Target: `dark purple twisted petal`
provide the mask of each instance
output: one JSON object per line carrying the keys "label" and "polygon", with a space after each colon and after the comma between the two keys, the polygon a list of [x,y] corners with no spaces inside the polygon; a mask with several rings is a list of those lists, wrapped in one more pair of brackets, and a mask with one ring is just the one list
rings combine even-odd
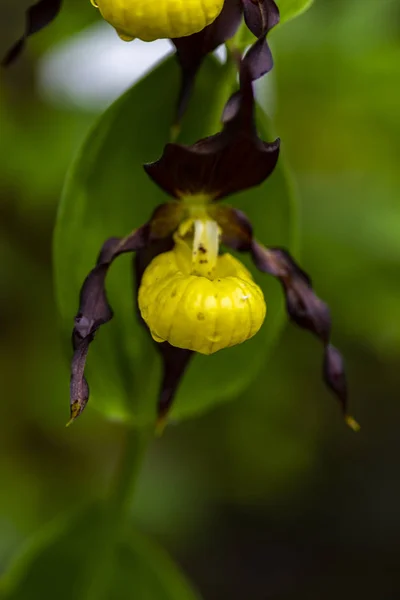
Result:
{"label": "dark purple twisted petal", "polygon": [[280,281],[285,294],[287,311],[290,319],[300,327],[312,332],[324,345],[323,376],[326,384],[338,398],[347,423],[353,430],[358,430],[359,426],[353,418],[347,414],[348,392],[343,358],[339,351],[330,343],[331,327],[331,320],[329,308],[313,291],[311,279],[297,264],[286,250],[279,248],[266,248],[255,241],[252,236],[252,229],[247,217],[235,209],[227,207],[226,211],[214,216],[222,228],[222,240],[224,244],[236,250],[250,253],[255,264],[258,269],[275,277]]}
{"label": "dark purple twisted petal", "polygon": [[1,61],[1,65],[5,67],[12,63],[19,55],[23,49],[27,38],[45,27],[53,21],[60,11],[62,4],[62,0],[41,0],[26,10],[26,16],[25,29],[21,38],[14,44]]}
{"label": "dark purple twisted petal", "polygon": [[70,399],[71,421],[75,420],[83,411],[87,403],[89,395],[89,388],[84,375],[84,371],[89,347],[99,327],[111,320],[113,312],[108,302],[105,287],[105,281],[108,270],[114,260],[123,253],[134,252],[142,248],[147,244],[150,234],[150,226],[146,224],[125,238],[111,238],[105,242],[99,255],[96,265],[86,278],[80,293],[80,302],[78,314],[75,318],[75,324],[72,335],[72,341],[74,352],[71,368]]}
{"label": "dark purple twisted petal", "polygon": [[214,22],[201,31],[190,36],[172,39],[177,51],[177,58],[182,71],[181,87],[178,99],[177,116],[177,122],[181,119],[187,107],[188,102],[197,72],[203,61],[206,56],[234,35],[239,27],[242,16],[242,0],[225,0],[223,8],[220,14]]}
{"label": "dark purple twisted petal", "polygon": [[272,53],[266,41],[266,37],[264,36],[256,41],[251,47],[243,59],[243,62],[250,72],[252,80],[254,81],[260,78],[270,71],[273,67],[273,60]]}
{"label": "dark purple twisted petal", "polygon": [[273,66],[272,54],[268,45],[266,38],[271,29],[279,23],[280,17],[279,10],[276,4],[273,0],[242,0],[245,21],[247,26],[250,30],[258,39],[248,52],[244,59],[251,74],[252,79],[255,80],[261,77],[271,70]]}
{"label": "dark purple twisted petal", "polygon": [[190,146],[175,144],[167,144],[161,158],[156,162],[143,166],[155,183],[171,196],[178,198],[200,194],[208,195],[212,200],[218,200],[232,194],[260,184],[272,173],[278,161],[280,140],[278,139],[271,143],[264,142],[258,138],[254,121],[254,99],[251,79],[244,67],[241,72],[241,90],[229,101],[224,116],[225,122],[223,131],[213,136],[201,140]]}
{"label": "dark purple twisted petal", "polygon": [[182,70],[182,78],[181,87],[178,99],[177,118],[178,123],[186,109],[197,72],[205,56],[214,50],[220,45],[233,37],[239,26],[243,13],[246,24],[252,33],[258,38],[246,55],[245,62],[253,81],[259,78],[271,70],[273,66],[272,54],[265,38],[269,32],[279,21],[279,9],[273,0],[226,0],[220,16],[210,25],[200,32],[188,37],[174,39],[172,40],[177,50],[177,57]]}
{"label": "dark purple twisted petal", "polygon": [[[89,345],[93,341],[95,334],[99,327],[112,319],[113,312],[108,302],[105,287],[105,282],[108,270],[114,260],[123,253],[134,252],[139,257],[148,260],[146,266],[157,253],[164,252],[172,248],[172,234],[182,220],[183,206],[174,202],[161,205],[155,209],[149,222],[124,238],[111,238],[105,242],[102,248],[95,267],[86,278],[81,290],[79,311],[75,319],[75,325],[72,336],[74,355],[72,360],[70,389],[71,421],[81,414],[87,403],[89,396],[89,390],[87,382],[84,376],[84,372]],[[140,274],[140,280],[144,270],[145,266]]]}
{"label": "dark purple twisted petal", "polygon": [[280,17],[279,10],[276,4],[273,0],[242,0],[245,21],[247,26],[254,35],[255,37],[259,38],[265,35],[274,27],[279,23]]}
{"label": "dark purple twisted petal", "polygon": [[289,316],[298,326],[311,332],[323,343],[324,347],[323,373],[325,382],[337,397],[340,403],[347,422],[354,429],[358,428],[356,422],[347,414],[348,394],[343,358],[338,350],[330,344],[331,326],[331,320],[329,308],[313,291],[311,281],[307,274],[298,266],[286,250],[275,248],[265,248],[253,240],[251,247],[251,254],[257,268],[278,278],[285,292],[287,311]]}

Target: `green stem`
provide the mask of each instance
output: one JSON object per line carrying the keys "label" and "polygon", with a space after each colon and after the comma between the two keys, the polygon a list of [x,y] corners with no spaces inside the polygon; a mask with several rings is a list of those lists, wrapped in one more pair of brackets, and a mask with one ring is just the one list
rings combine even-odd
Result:
{"label": "green stem", "polygon": [[[248,29],[243,19],[234,37],[226,42],[227,55],[227,59],[220,69],[219,86],[213,102],[213,110],[211,111],[211,117],[207,126],[204,131],[204,137],[215,134],[221,130],[222,113],[227,102],[233,92],[237,86],[237,79],[240,60],[242,56],[245,45],[245,40],[248,33]],[[179,140],[182,124],[180,121],[171,128],[170,137],[170,142],[175,142]]]}
{"label": "green stem", "polygon": [[82,596],[85,600],[108,600],[111,596],[112,579],[115,565],[117,545],[126,529],[129,518],[129,512],[141,468],[147,447],[154,434],[154,426],[146,428],[136,428],[131,427],[126,430],[121,459],[111,490],[110,496],[105,510],[102,534],[102,544],[94,550],[92,558],[92,567],[89,571]]}
{"label": "green stem", "polygon": [[133,426],[126,431],[120,464],[118,468],[111,493],[110,502],[110,509],[116,517],[117,523],[123,526],[129,515],[129,509],[135,490],[138,478],[145,454],[149,443],[154,434],[154,426],[150,426],[152,427],[136,429]]}
{"label": "green stem", "polygon": [[222,116],[224,108],[235,88],[238,73],[236,61],[228,49],[227,62],[222,66],[220,74],[220,85],[213,104],[213,108],[211,112],[211,117],[205,135],[213,135],[221,130]]}
{"label": "green stem", "polygon": [[245,41],[249,34],[249,31],[243,19],[234,37],[226,42],[227,56],[226,63],[222,66],[220,78],[220,84],[218,94],[214,103],[214,109],[207,135],[212,135],[221,129],[221,119],[224,108],[228,100],[238,85],[237,78],[241,59],[246,45]]}
{"label": "green stem", "polygon": [[[248,39],[252,35],[243,19],[235,35],[232,39],[227,42],[228,48],[234,48],[242,54],[246,48],[252,42]],[[257,40],[253,35],[253,41]]]}

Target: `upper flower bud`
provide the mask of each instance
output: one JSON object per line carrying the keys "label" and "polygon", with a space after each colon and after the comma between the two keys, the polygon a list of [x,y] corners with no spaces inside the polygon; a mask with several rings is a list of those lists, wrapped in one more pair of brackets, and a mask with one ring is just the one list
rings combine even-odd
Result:
{"label": "upper flower bud", "polygon": [[123,40],[129,41],[135,38],[139,38],[144,41],[152,41],[162,38],[178,38],[191,35],[200,31],[213,22],[222,10],[224,0],[91,0],[92,4],[99,9],[104,19],[112,25]]}
{"label": "upper flower bud", "polygon": [[194,224],[194,231],[191,248],[182,235],[186,234],[185,225],[175,239],[175,246],[173,250],[159,255],[151,262],[144,273],[139,291],[138,301],[142,317],[148,326],[153,338],[158,342],[168,341],[171,345],[205,354],[211,354],[221,349],[242,343],[256,334],[265,319],[266,307],[262,291],[254,282],[251,275],[242,263],[229,254],[218,255],[218,228],[216,222],[196,220]]}

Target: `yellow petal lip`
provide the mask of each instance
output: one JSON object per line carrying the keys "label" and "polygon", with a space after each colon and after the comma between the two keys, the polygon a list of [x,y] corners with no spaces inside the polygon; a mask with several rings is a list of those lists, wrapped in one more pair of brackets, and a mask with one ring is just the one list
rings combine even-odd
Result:
{"label": "yellow petal lip", "polygon": [[224,0],[91,0],[92,4],[98,8],[104,19],[110,23],[117,31],[120,38],[127,41],[136,38],[146,41],[152,41],[163,38],[176,38],[188,36],[200,31],[213,22],[222,10]]}
{"label": "yellow petal lip", "polygon": [[266,306],[262,291],[253,281],[251,275],[239,261],[228,253],[218,257],[215,279],[211,280],[207,278],[191,274],[190,269],[189,257],[184,255],[182,246],[177,245],[174,250],[160,255],[154,259],[144,273],[139,291],[139,307],[143,318],[147,324],[153,337],[157,342],[168,341],[171,345],[205,354],[211,354],[225,348],[239,344],[254,336],[260,328],[266,315]]}

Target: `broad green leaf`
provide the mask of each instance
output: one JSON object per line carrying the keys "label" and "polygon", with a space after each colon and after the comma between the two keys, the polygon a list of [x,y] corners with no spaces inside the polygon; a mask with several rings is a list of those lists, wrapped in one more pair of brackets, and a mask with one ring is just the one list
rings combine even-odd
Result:
{"label": "broad green leaf", "polygon": [[280,12],[280,24],[290,20],[300,15],[310,8],[314,1],[315,0],[276,0],[276,4],[278,5]]}
{"label": "broad green leaf", "polygon": [[[142,164],[158,158],[169,136],[179,81],[179,73],[174,59],[170,58],[118,100],[99,120],[82,147],[69,174],[61,203],[54,244],[56,289],[65,331],[69,338],[78,304],[79,290],[85,277],[93,266],[102,243],[109,237],[125,235],[148,220],[154,208],[166,199],[165,194],[152,183],[143,170]],[[160,361],[153,342],[135,316],[131,259],[125,256],[118,259],[112,267],[107,280],[109,298],[115,314],[114,319],[100,330],[90,348],[87,373],[91,390],[90,406],[95,406],[109,418],[142,423],[154,418],[156,398],[160,379]],[[207,357],[198,355],[194,358],[180,387],[172,412],[173,419],[193,416],[222,400],[233,398],[247,386],[264,363],[267,351],[273,342],[282,323],[283,310],[281,293],[278,284],[260,273],[254,273],[267,298],[268,312],[264,326],[257,336],[244,344]],[[292,246],[294,225],[293,196],[282,155],[278,166],[271,178],[260,187],[234,196],[231,202],[246,212],[253,221],[257,238],[269,245]],[[209,59],[202,68],[181,137],[188,144],[215,131],[223,105],[230,92],[228,85],[224,96],[225,67]],[[259,124],[264,139],[271,140],[272,136],[265,116],[260,113]],[[66,380],[66,401],[68,384]]]}
{"label": "broad green leaf", "polygon": [[182,574],[164,552],[143,536],[129,529],[121,532],[120,539],[115,540],[115,533],[103,507],[96,506],[75,516],[62,519],[47,528],[23,550],[0,581],[0,595],[3,600],[32,600],[52,598],[59,600],[199,600],[198,595],[192,590]]}

